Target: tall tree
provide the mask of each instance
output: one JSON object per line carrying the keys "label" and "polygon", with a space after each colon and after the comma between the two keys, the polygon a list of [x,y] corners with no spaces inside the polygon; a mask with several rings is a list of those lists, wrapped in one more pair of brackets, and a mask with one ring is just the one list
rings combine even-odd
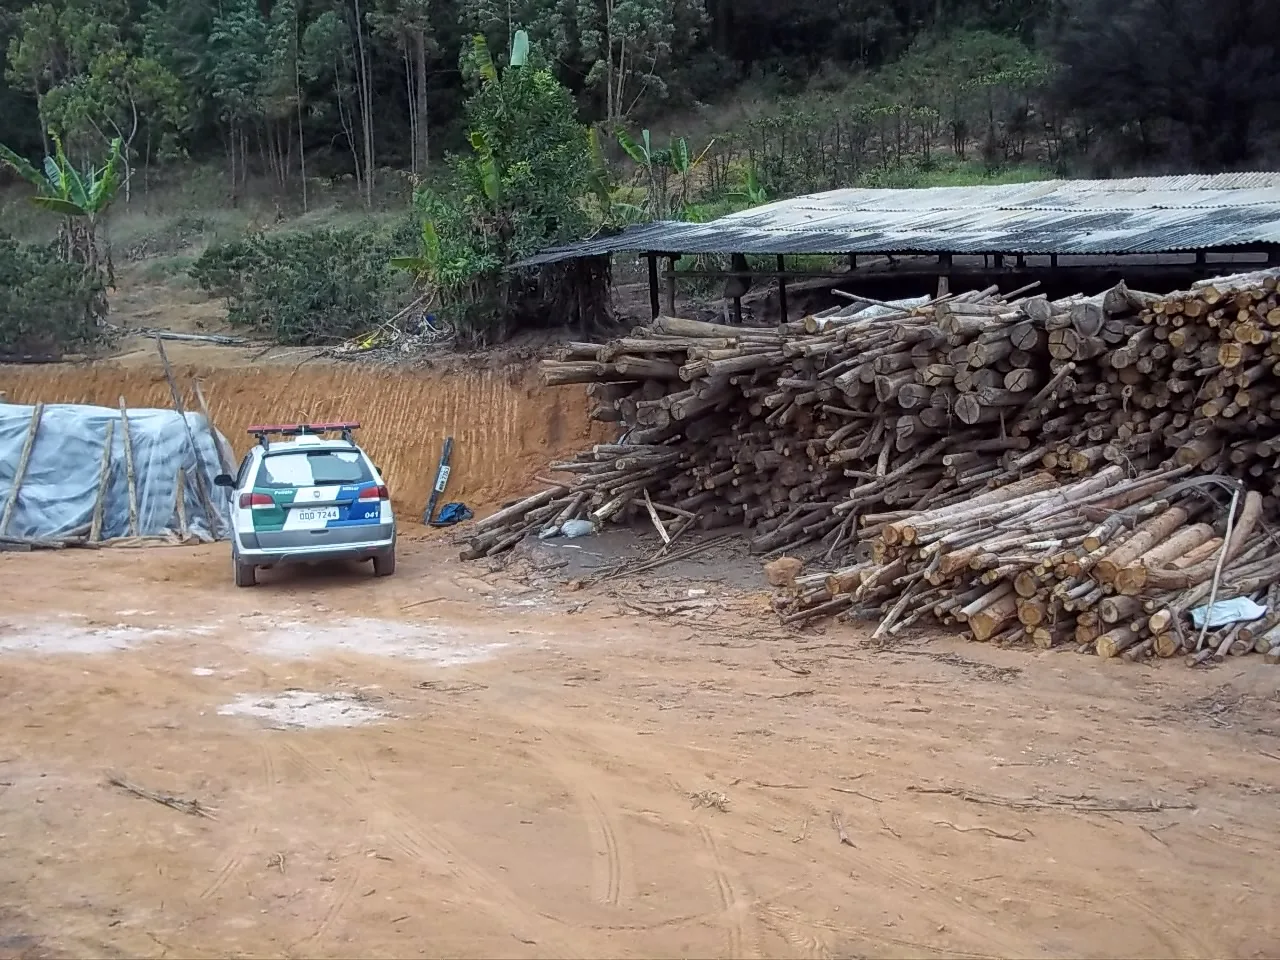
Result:
{"label": "tall tree", "polygon": [[429,162],[430,146],[430,123],[428,93],[428,60],[439,53],[431,17],[433,12],[431,0],[382,0],[378,8],[369,17],[378,36],[395,44],[404,61],[411,144],[410,169],[415,175],[424,172]]}
{"label": "tall tree", "polygon": [[9,44],[7,74],[9,80],[30,90],[36,97],[43,127],[60,129],[71,147],[87,152],[117,139],[123,143],[124,185],[126,200],[130,199],[132,163],[139,134],[144,130],[153,137],[171,134],[181,122],[183,104],[179,81],[160,63],[144,55],[128,31],[130,8],[116,0],[52,0],[28,6],[19,19],[18,27]]}
{"label": "tall tree", "polygon": [[1120,5],[1106,0],[1075,0],[1057,50],[1064,66],[1059,89],[1066,102],[1114,138],[1130,136],[1147,162],[1171,146],[1201,170],[1233,169],[1250,160],[1260,144],[1260,133],[1280,122],[1280,35],[1276,32],[1274,0],[1134,0]]}
{"label": "tall tree", "polygon": [[267,75],[268,49],[268,28],[255,0],[228,0],[212,23],[209,40],[211,95],[217,105],[225,136],[233,202],[239,199],[239,190],[247,180],[250,133],[265,114],[262,95]]}
{"label": "tall tree", "polygon": [[[705,21],[705,12],[701,0],[579,0],[577,10],[577,28],[581,38],[583,58],[594,62],[586,78],[588,86],[603,94],[606,122],[610,129],[618,128],[643,99],[664,99],[668,93],[667,74],[677,49],[677,36],[688,47]],[[683,29],[677,35],[677,27],[683,23]]]}

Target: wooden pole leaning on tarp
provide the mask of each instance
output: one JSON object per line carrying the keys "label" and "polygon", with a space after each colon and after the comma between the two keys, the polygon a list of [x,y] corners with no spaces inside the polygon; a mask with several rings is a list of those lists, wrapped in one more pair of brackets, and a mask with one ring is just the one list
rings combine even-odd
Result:
{"label": "wooden pole leaning on tarp", "polygon": [[156,341],[158,351],[169,386],[174,407],[180,416],[194,457],[196,467],[195,486],[199,499],[207,519],[211,536],[217,539],[221,526],[221,517],[215,509],[205,483],[206,467],[186,417],[184,404],[165,351],[162,341],[157,336]]}
{"label": "wooden pole leaning on tarp", "polygon": [[187,540],[188,525],[187,520],[185,498],[185,471],[183,467],[179,466],[176,473],[175,484],[175,495],[174,510],[178,520],[179,528],[178,532],[182,541]]}
{"label": "wooden pole leaning on tarp", "polygon": [[234,466],[228,458],[218,435],[202,390],[202,383],[200,377],[194,377],[192,381],[198,406],[206,421],[212,443],[218,456],[221,469],[223,473],[232,475],[236,473]]}
{"label": "wooden pole leaning on tarp", "polygon": [[101,539],[104,509],[109,479],[115,420],[108,420],[106,424],[104,444],[95,502],[89,536],[90,542],[99,542]]}
{"label": "wooden pole leaning on tarp", "polygon": [[138,507],[137,488],[130,429],[125,399],[122,395],[119,400],[125,459],[128,499],[129,537],[139,537],[138,522]]}
{"label": "wooden pole leaning on tarp", "polygon": [[0,517],[0,536],[4,535],[7,530],[31,456],[44,408],[43,402],[37,402],[34,406],[33,413],[7,499]]}

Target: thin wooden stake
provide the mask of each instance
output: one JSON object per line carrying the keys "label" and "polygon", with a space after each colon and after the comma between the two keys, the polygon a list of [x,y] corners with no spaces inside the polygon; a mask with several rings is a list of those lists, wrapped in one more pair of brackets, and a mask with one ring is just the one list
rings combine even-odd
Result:
{"label": "thin wooden stake", "polygon": [[106,426],[104,444],[96,495],[89,537],[90,542],[99,542],[101,539],[104,509],[109,479],[115,420],[108,420]]}
{"label": "thin wooden stake", "polygon": [[119,400],[124,448],[128,497],[129,525],[129,537],[139,537],[138,522],[138,499],[129,421],[125,399],[122,395]]}
{"label": "thin wooden stake", "polygon": [[179,465],[176,475],[175,502],[174,508],[179,524],[179,535],[184,542],[187,538],[187,520],[185,498],[185,469]]}
{"label": "thin wooden stake", "polygon": [[32,416],[9,494],[0,518],[0,537],[6,533],[30,459],[44,409],[43,402],[37,402],[34,407]]}
{"label": "thin wooden stake", "polygon": [[644,500],[647,510],[652,522],[663,542],[665,546],[670,544],[670,536],[666,530],[657,514],[651,499],[647,487],[643,492]]}

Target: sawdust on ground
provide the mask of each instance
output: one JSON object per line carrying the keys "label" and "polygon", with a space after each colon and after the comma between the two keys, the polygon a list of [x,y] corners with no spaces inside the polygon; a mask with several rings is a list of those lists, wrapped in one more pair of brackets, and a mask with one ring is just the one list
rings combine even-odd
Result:
{"label": "sawdust on ground", "polygon": [[[256,590],[234,589],[226,546],[0,555],[0,956],[757,956],[802,957],[1275,956],[1280,922],[1267,907],[1280,880],[1275,804],[1280,775],[1275,671],[1252,658],[1203,674],[1167,664],[1153,669],[1060,654],[1000,651],[924,636],[876,653],[856,627],[793,635],[778,628],[758,595],[723,574],[731,558],[578,590],[558,586],[566,564],[532,553],[493,567],[460,564],[444,544],[404,541],[398,575],[384,582],[347,567],[271,572]],[[105,782],[109,774],[154,793],[139,796]]]}

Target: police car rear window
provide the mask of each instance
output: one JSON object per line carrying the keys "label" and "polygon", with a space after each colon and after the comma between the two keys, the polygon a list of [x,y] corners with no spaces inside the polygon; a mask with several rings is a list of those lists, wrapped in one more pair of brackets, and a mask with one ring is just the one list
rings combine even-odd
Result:
{"label": "police car rear window", "polygon": [[259,488],[284,488],[356,484],[373,480],[372,475],[363,457],[355,451],[330,451],[284,452],[267,455],[262,461],[255,484]]}

